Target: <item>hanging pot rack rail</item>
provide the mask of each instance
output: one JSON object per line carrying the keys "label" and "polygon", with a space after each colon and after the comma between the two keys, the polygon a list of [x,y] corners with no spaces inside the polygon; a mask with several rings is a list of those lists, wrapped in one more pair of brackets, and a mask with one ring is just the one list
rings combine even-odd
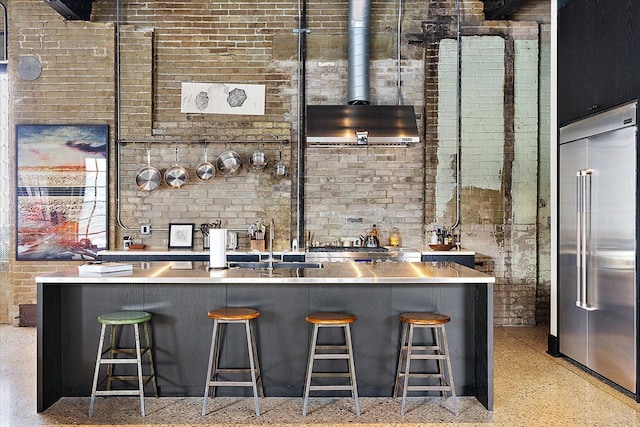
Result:
{"label": "hanging pot rack rail", "polygon": [[172,139],[166,138],[168,139],[121,139],[116,142],[123,145],[130,144],[185,144],[189,145],[194,144],[219,144],[223,145],[230,144],[269,144],[273,143],[286,145],[290,143],[289,139],[277,140],[279,139],[269,140],[211,140],[207,139],[189,140]]}

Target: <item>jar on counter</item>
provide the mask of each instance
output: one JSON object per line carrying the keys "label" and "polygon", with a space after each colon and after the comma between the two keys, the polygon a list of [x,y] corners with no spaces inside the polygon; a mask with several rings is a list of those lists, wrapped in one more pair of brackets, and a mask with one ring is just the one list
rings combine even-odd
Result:
{"label": "jar on counter", "polygon": [[401,239],[400,234],[400,233],[397,227],[394,227],[392,232],[390,236],[390,246],[394,246],[395,247],[400,246]]}

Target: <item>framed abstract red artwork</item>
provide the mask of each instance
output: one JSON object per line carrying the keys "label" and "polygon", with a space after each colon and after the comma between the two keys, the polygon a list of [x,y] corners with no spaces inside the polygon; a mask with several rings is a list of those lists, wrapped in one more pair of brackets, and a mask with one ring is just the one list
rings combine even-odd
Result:
{"label": "framed abstract red artwork", "polygon": [[17,177],[16,260],[86,260],[97,259],[97,252],[106,249],[108,244],[108,125],[16,125]]}

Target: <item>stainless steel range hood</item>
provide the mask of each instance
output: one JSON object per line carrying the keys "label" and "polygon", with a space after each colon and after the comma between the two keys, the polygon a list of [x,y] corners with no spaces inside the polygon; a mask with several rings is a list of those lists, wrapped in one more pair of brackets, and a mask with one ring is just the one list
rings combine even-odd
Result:
{"label": "stainless steel range hood", "polygon": [[393,105],[369,105],[369,19],[371,8],[371,0],[349,0],[348,57],[348,105],[317,105],[307,106],[307,124],[306,129],[308,145],[327,146],[346,145],[367,146],[371,145],[406,146],[420,141],[413,106]]}
{"label": "stainless steel range hood", "polygon": [[406,146],[420,141],[417,128],[415,112],[413,106],[399,105],[309,105],[307,109],[307,141],[310,145],[319,146],[352,145],[366,146],[371,145],[395,145]]}

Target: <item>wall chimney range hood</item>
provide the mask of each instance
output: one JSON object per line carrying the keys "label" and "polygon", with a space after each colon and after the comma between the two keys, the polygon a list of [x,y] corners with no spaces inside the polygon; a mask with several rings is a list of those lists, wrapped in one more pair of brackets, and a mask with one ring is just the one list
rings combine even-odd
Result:
{"label": "wall chimney range hood", "polygon": [[400,106],[396,105],[388,106],[356,105],[308,105],[307,110],[307,142],[314,146],[329,146],[342,145],[365,146],[370,145],[407,146],[420,141],[416,123],[416,118],[413,106]]}
{"label": "wall chimney range hood", "polygon": [[417,128],[415,112],[413,106],[393,105],[369,105],[369,19],[371,8],[371,0],[349,0],[348,57],[348,105],[307,105],[306,127],[307,143],[314,146],[330,146],[343,145],[366,146],[372,145],[407,146],[420,140]]}

